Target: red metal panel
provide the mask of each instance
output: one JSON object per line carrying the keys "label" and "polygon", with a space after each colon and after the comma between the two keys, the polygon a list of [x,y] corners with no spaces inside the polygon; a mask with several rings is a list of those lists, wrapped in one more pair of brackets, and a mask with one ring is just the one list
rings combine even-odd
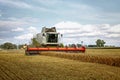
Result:
{"label": "red metal panel", "polygon": [[85,52],[85,47],[75,48],[67,48],[69,47],[61,48],[58,47],[54,48],[27,48],[27,51],[81,51]]}

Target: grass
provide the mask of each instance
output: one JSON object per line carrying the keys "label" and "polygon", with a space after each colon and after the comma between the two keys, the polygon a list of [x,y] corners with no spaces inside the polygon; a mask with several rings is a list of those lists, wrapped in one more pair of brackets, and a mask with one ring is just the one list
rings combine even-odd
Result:
{"label": "grass", "polygon": [[[82,62],[74,60],[67,59],[54,57],[41,55],[26,56],[24,55],[24,51],[8,50],[10,51],[0,51],[0,80],[120,80],[120,69],[119,67],[109,66],[107,65],[94,63]],[[94,56],[100,55],[102,56],[101,54],[94,54],[96,53],[90,55],[96,55]],[[114,54],[116,58],[117,55],[119,56],[119,53],[117,54]],[[85,55],[87,55],[89,54],[87,51]],[[109,54],[107,54],[103,56],[106,56]],[[91,52],[92,54],[92,50],[90,50]],[[83,53],[82,55],[84,55]]]}

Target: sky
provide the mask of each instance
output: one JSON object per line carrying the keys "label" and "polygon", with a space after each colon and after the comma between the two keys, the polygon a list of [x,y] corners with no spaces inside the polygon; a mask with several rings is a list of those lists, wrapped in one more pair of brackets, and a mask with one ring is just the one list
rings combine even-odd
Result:
{"label": "sky", "polygon": [[101,39],[105,41],[107,45],[111,45],[120,46],[120,0],[0,0],[0,44],[2,44],[6,42],[11,42],[15,44],[22,44],[26,43],[29,44],[34,34],[42,32],[41,31],[42,27],[46,26],[47,27],[56,27],[58,32],[62,34],[63,34],[63,37],[59,41],[65,44],[70,44],[75,43],[75,44],[83,42],[84,45],[88,45],[95,44],[95,43],[97,39]]}

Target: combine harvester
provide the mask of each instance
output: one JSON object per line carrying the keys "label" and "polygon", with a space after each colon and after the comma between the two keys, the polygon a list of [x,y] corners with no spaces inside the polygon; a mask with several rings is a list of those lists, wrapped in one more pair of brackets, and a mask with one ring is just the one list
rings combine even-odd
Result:
{"label": "combine harvester", "polygon": [[70,52],[80,52],[84,53],[85,51],[85,47],[84,46],[78,47],[80,48],[74,47],[70,48],[72,47],[61,47],[60,45],[59,38],[63,37],[62,36],[61,34],[57,33],[56,28],[55,27],[49,28],[43,27],[41,33],[38,33],[34,38],[37,42],[38,43],[43,47],[36,46],[38,47],[31,47],[27,46],[25,53],[27,55],[33,54],[37,54],[41,52],[42,51],[55,51]]}

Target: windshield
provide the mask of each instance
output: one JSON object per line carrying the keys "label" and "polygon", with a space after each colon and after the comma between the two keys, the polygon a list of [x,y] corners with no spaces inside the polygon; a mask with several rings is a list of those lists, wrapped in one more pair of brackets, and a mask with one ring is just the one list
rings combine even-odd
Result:
{"label": "windshield", "polygon": [[57,43],[58,41],[58,34],[48,34],[47,37],[47,42],[53,43]]}

